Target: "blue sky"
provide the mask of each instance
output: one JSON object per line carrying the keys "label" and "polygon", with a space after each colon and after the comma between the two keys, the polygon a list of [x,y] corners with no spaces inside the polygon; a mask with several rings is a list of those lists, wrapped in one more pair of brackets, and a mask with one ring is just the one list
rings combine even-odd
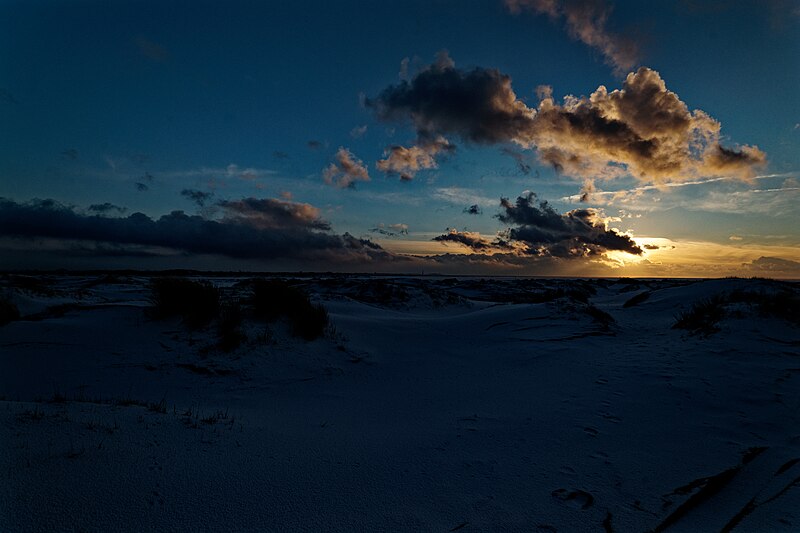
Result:
{"label": "blue sky", "polygon": [[[509,77],[518,100],[535,109],[538,85],[549,85],[557,103],[566,95],[589,96],[602,84],[612,91],[621,87],[628,70],[615,69],[601,49],[574,37],[564,21],[525,5],[518,13],[501,0],[477,2],[5,2],[0,5],[0,122],[0,196],[18,204],[48,198],[77,209],[107,202],[155,218],[177,209],[214,218],[214,203],[252,196],[314,205],[334,233],[372,239],[393,252],[465,252],[456,245],[429,242],[448,227],[492,237],[505,227],[495,216],[500,197],[514,198],[530,189],[561,213],[581,206],[574,201],[587,177],[557,171],[539,158],[536,145],[522,149],[513,142],[485,143],[449,136],[457,150],[404,182],[375,168],[388,145],[413,146],[418,134],[408,121],[382,121],[365,102],[400,81],[401,60],[408,58],[411,78],[445,49],[458,69],[495,69]],[[720,144],[727,147],[757,146],[768,162],[751,175],[771,177],[745,181],[737,179],[645,191],[613,199],[601,196],[588,203],[609,218],[608,224],[635,237],[724,246],[742,263],[763,255],[798,262],[790,250],[800,244],[795,213],[800,155],[800,8],[796,2],[685,2],[598,2],[609,16],[602,30],[633,42],[638,50],[636,64],[654,70],[690,110],[701,109],[721,124]],[[344,190],[326,184],[322,176],[341,146],[362,162],[371,179]],[[649,184],[631,175],[593,181],[598,192],[630,190]],[[180,193],[187,188],[214,194],[202,208]],[[409,232],[390,237],[370,229],[406,224]],[[525,174],[503,148],[520,152],[531,167]],[[483,215],[464,214],[463,209],[480,203]],[[675,266],[686,262],[673,252]]]}

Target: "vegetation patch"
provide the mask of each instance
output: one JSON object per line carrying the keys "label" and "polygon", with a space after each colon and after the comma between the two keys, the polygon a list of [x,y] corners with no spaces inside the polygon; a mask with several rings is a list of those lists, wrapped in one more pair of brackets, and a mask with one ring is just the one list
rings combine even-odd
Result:
{"label": "vegetation patch", "polygon": [[723,295],[715,295],[711,297],[697,301],[687,310],[680,313],[675,317],[676,321],[673,325],[673,329],[682,329],[699,334],[709,334],[718,331],[718,324],[725,316],[726,312],[725,308],[726,300]]}
{"label": "vegetation patch", "polygon": [[195,281],[183,278],[154,278],[151,282],[151,300],[153,316],[158,319],[168,318],[177,316],[181,318],[186,326],[193,330],[206,326],[220,314],[220,297],[219,290],[208,281]]}
{"label": "vegetation patch", "polygon": [[324,307],[318,304],[313,304],[306,293],[301,289],[281,280],[255,280],[253,284],[251,300],[253,311],[256,316],[267,321],[274,321],[280,319],[286,319],[291,325],[293,334],[307,340],[312,340],[322,336],[329,322],[328,314]]}

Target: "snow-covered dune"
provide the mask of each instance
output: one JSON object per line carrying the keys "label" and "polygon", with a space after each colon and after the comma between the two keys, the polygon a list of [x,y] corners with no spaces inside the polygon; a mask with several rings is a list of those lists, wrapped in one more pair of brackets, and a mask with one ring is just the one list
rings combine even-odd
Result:
{"label": "snow-covered dune", "polygon": [[[250,284],[243,278],[209,278],[227,302],[239,302],[243,315],[239,347],[221,350],[218,319],[199,329],[190,329],[178,318],[156,320],[150,312],[149,278],[142,276],[5,276],[0,296],[16,306],[22,316],[0,328],[0,531],[280,530],[339,531],[413,530],[432,531],[796,531],[800,526],[800,330],[797,313],[798,286],[769,280],[562,280],[341,276],[292,278],[288,281],[326,308],[331,321],[323,337],[309,341],[296,337],[286,321],[265,322],[249,313]],[[672,328],[682,316],[687,327]]]}

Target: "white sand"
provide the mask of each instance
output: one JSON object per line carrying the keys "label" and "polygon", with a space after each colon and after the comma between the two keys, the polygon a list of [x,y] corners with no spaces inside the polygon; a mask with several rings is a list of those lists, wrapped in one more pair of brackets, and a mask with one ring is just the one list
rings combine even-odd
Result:
{"label": "white sand", "polygon": [[[293,338],[286,327],[247,322],[248,342],[230,354],[214,350],[215,329],[190,333],[177,321],[150,321],[144,315],[148,295],[146,278],[127,278],[118,284],[93,283],[97,278],[53,277],[47,281],[51,294],[5,288],[24,315],[40,317],[0,326],[0,531],[288,530],[331,531],[421,530],[426,531],[722,531],[798,531],[800,517],[800,330],[783,319],[762,316],[746,306],[732,306],[717,332],[703,337],[671,328],[675,315],[698,299],[738,288],[776,291],[774,283],[756,280],[613,282],[408,278],[380,281],[402,287],[407,299],[386,304],[373,301],[376,281],[368,277],[303,281],[309,291],[324,302],[336,331],[311,343]],[[533,288],[595,286],[590,302],[616,320],[608,326],[586,314],[587,305],[567,298],[544,303],[508,303]],[[652,291],[644,303],[626,308],[622,304],[642,291]],[[63,314],[42,312],[52,305],[77,303]],[[235,280],[213,279],[232,292]],[[167,413],[154,408],[163,398]]]}

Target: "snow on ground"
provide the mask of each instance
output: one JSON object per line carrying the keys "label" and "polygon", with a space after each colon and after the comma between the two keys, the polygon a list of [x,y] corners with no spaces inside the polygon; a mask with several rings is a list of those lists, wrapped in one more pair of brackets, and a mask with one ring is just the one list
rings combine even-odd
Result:
{"label": "snow on ground", "polygon": [[[285,325],[246,320],[247,341],[232,353],[216,349],[216,327],[191,332],[177,319],[159,321],[148,318],[148,278],[119,276],[5,276],[0,294],[16,304],[24,318],[0,326],[0,531],[280,530],[339,531],[411,530],[434,531],[796,531],[800,526],[800,332],[792,317],[763,316],[751,302],[728,301],[718,327],[696,332],[671,328],[678,314],[705,298],[744,291],[798,295],[797,286],[764,280],[551,280],[342,276],[293,279],[328,309],[332,325],[323,339],[297,340]],[[237,278],[210,278],[230,296],[246,299],[247,287]]]}

